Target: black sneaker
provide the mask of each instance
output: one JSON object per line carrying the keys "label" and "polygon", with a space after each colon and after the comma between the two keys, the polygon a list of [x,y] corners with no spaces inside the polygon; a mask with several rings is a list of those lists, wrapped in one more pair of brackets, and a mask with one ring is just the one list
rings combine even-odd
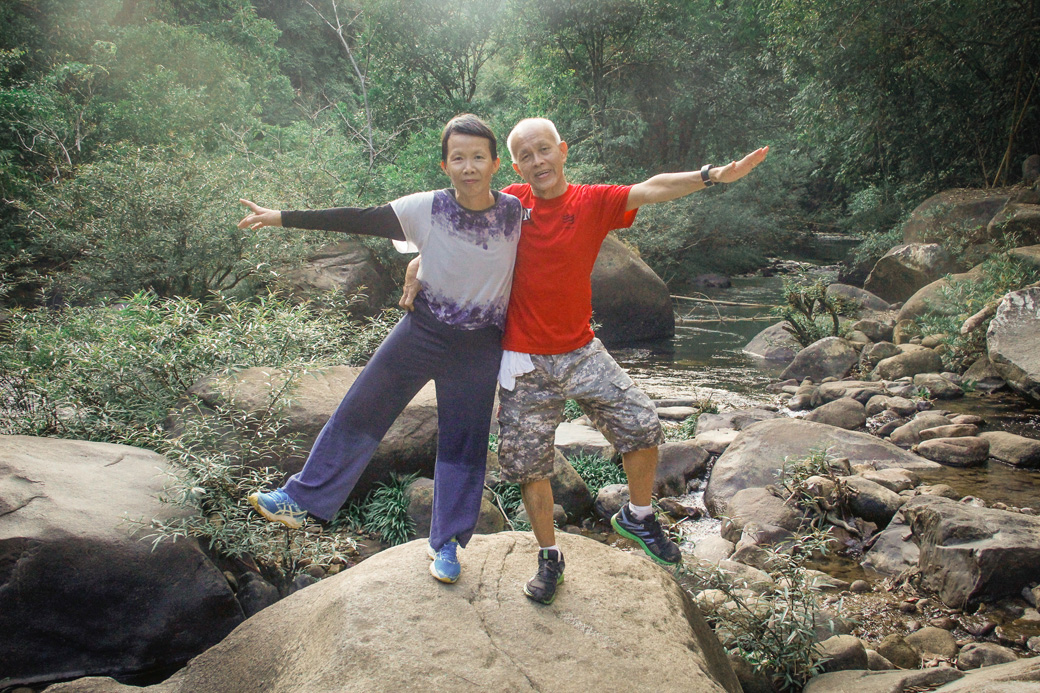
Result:
{"label": "black sneaker", "polygon": [[541,549],[538,555],[538,570],[536,574],[524,587],[524,592],[527,597],[543,604],[551,604],[555,598],[557,586],[563,582],[565,565],[562,553],[557,550],[547,549]]}
{"label": "black sneaker", "polygon": [[677,545],[666,536],[654,514],[641,521],[631,516],[627,502],[611,519],[611,524],[618,534],[635,542],[656,562],[662,565],[671,566],[677,565],[682,559],[681,552]]}

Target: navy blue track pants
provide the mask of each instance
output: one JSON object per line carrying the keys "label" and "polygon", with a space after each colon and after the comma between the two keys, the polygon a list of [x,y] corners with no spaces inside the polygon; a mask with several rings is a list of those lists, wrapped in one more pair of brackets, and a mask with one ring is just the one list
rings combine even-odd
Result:
{"label": "navy blue track pants", "polygon": [[456,329],[436,319],[421,296],[415,302],[415,310],[405,315],[375,352],[317,438],[303,469],[287,481],[284,488],[290,497],[314,516],[327,520],[332,518],[350,494],[390,426],[420,389],[432,379],[435,384],[438,407],[438,437],[430,543],[436,551],[454,535],[464,547],[476,527],[482,495],[491,416],[501,355],[501,331],[495,327],[467,330]]}

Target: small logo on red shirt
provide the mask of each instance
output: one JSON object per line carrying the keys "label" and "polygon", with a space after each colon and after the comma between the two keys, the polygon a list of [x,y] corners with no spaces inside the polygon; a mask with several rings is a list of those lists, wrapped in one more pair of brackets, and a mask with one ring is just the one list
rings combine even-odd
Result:
{"label": "small logo on red shirt", "polygon": [[574,225],[575,221],[575,216],[572,214],[562,214],[563,227],[570,227]]}

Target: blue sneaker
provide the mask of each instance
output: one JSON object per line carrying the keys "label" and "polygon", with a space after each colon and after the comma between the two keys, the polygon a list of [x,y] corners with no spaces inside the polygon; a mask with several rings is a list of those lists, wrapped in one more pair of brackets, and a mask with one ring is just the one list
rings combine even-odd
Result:
{"label": "blue sneaker", "polygon": [[457,558],[458,543],[454,537],[443,545],[439,551],[434,551],[433,547],[428,545],[428,555],[433,561],[430,566],[430,571],[434,578],[445,583],[455,583],[459,578],[461,571],[461,565]]}
{"label": "blue sneaker", "polygon": [[293,529],[301,528],[308,515],[307,511],[303,509],[294,501],[288,495],[281,487],[273,491],[266,493],[257,492],[248,496],[248,500],[254,509],[267,520],[274,522],[279,522]]}

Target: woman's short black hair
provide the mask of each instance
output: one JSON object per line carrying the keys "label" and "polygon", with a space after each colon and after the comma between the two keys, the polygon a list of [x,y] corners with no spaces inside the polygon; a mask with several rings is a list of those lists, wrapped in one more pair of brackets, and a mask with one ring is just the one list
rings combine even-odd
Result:
{"label": "woman's short black hair", "polygon": [[443,129],[441,140],[442,154],[442,162],[447,159],[449,137],[453,134],[463,134],[481,137],[488,139],[492,159],[497,159],[497,140],[491,129],[482,119],[475,115],[466,113],[458,115],[451,119]]}

